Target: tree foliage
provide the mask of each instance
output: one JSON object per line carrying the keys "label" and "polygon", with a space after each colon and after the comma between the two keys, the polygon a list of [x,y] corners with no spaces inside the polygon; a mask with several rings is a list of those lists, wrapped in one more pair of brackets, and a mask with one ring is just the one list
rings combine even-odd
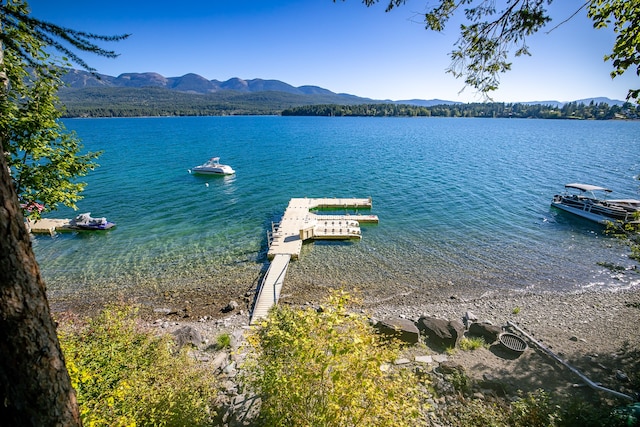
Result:
{"label": "tree foliage", "polygon": [[446,104],[428,106],[420,106],[397,104],[324,105],[310,105],[287,109],[280,113],[284,116],[327,116],[344,117],[348,116],[371,117],[463,117],[486,118],[519,118],[605,120],[618,119],[638,119],[638,110],[632,103],[627,103],[621,106],[592,102],[588,104],[572,102],[559,107],[539,104],[497,103]]}
{"label": "tree foliage", "polygon": [[[46,296],[46,291],[24,222],[16,186],[15,170],[7,165],[13,164],[12,156],[20,155],[27,164],[34,159],[24,155],[31,147],[36,154],[41,155],[50,147],[49,160],[40,167],[45,170],[48,164],[56,165],[59,156],[68,158],[60,162],[61,170],[51,168],[52,180],[46,182],[36,179],[41,185],[56,184],[56,178],[71,181],[72,175],[82,171],[82,167],[67,167],[68,163],[79,163],[67,157],[75,155],[73,143],[59,134],[59,128],[53,125],[58,117],[51,94],[55,93],[56,75],[43,48],[48,44],[58,48],[52,41],[59,36],[80,50],[105,53],[90,42],[90,35],[67,36],[65,29],[29,18],[27,4],[19,0],[0,0],[0,201],[0,227],[2,234],[0,241],[0,391],[0,418],[5,425],[35,426],[56,425],[81,426],[77,403],[64,362]],[[18,189],[23,202],[28,202],[22,190]],[[38,79],[29,79],[32,74]]]}
{"label": "tree foliage", "polygon": [[213,372],[190,356],[185,348],[178,352],[169,335],[159,336],[144,330],[136,323],[137,308],[113,305],[105,309],[97,316],[87,321],[63,321],[60,338],[72,384],[76,391],[83,424],[89,426],[198,426],[213,425],[215,413],[213,403],[220,386]]}
{"label": "tree foliage", "polygon": [[[450,67],[447,71],[457,78],[463,78],[466,85],[470,86],[486,97],[499,86],[501,74],[511,70],[511,56],[531,55],[526,39],[547,25],[551,20],[547,9],[553,0],[506,0],[499,9],[495,0],[438,0],[424,12],[424,21],[426,29],[440,32],[444,30],[448,22],[456,13],[464,14],[465,22],[460,25],[460,36],[450,55],[452,60]],[[632,66],[636,66],[636,74],[640,76],[640,3],[636,1],[622,0],[585,0],[577,9],[574,15],[587,5],[587,15],[594,21],[594,28],[599,29],[612,25],[616,40],[611,53],[604,57],[605,61],[611,60],[615,69],[611,73],[612,77],[619,76]],[[386,12],[406,3],[406,0],[388,0]],[[629,89],[627,100],[639,100],[640,89]],[[368,7],[381,0],[362,0]]]}
{"label": "tree foliage", "polygon": [[[612,78],[624,74],[630,67],[636,66],[636,76],[640,76],[640,2],[624,0],[593,0],[589,2],[588,15],[593,20],[595,28],[603,28],[612,25],[617,37],[611,54],[605,55],[604,59],[612,61],[614,69],[611,73]],[[640,89],[631,89],[627,98],[638,100],[640,96]]]}
{"label": "tree foliage", "polygon": [[397,357],[398,348],[388,343],[383,343],[363,316],[349,313],[346,306],[351,297],[347,293],[336,292],[330,295],[320,313],[312,309],[298,310],[279,305],[273,308],[269,315],[248,339],[255,351],[251,352],[245,366],[252,384],[262,397],[261,416],[265,426],[354,426],[358,425],[393,426],[420,426],[420,388],[415,375],[405,370],[392,368],[391,364]]}
{"label": "tree foliage", "polygon": [[116,53],[97,47],[91,40],[114,41],[127,36],[102,36],[68,29],[29,17],[27,4],[22,1],[10,1],[0,3],[0,39],[3,52],[2,73],[7,87],[0,97],[0,141],[14,180],[20,203],[28,209],[28,214],[38,217],[39,210],[30,208],[41,206],[46,211],[56,209],[59,204],[75,208],[75,203],[80,199],[84,184],[74,179],[85,175],[97,165],[94,161],[100,153],[80,154],[82,146],[76,135],[67,131],[59,120],[62,114],[62,107],[58,100],[58,90],[63,86],[60,65],[67,65],[64,59],[55,60],[46,52],[46,48],[54,48],[66,55],[73,61],[88,68],[87,64],[73,52],[72,47],[112,58]]}
{"label": "tree foliage", "polygon": [[[85,175],[97,165],[93,161],[99,153],[80,154],[82,147],[79,140],[74,133],[66,132],[64,126],[59,120],[61,113],[56,94],[61,82],[58,77],[56,68],[45,69],[43,74],[40,67],[26,71],[27,62],[16,56],[14,52],[6,51],[5,60],[5,67],[11,83],[7,96],[0,99],[0,136],[18,195],[20,203],[28,208],[38,204],[45,207],[46,211],[55,209],[59,203],[73,208],[86,184],[75,181],[76,177]],[[39,211],[31,209],[30,213],[35,216]]]}

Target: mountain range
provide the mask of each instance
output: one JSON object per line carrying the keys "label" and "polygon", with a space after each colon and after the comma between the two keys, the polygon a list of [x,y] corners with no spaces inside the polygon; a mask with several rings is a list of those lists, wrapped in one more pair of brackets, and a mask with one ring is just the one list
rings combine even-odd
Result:
{"label": "mountain range", "polygon": [[[189,73],[179,77],[165,77],[155,72],[135,73],[125,73],[115,77],[102,74],[94,74],[80,70],[70,69],[62,76],[66,87],[60,91],[60,98],[72,116],[85,115],[87,110],[107,109],[111,106],[126,107],[132,115],[136,104],[157,105],[161,107],[158,114],[170,114],[171,105],[181,105],[182,111],[190,106],[199,114],[210,114],[214,110],[221,113],[244,114],[271,114],[275,111],[298,106],[324,104],[349,105],[383,103],[404,104],[425,107],[460,104],[459,102],[438,99],[424,100],[420,99],[400,100],[376,100],[343,93],[336,93],[318,86],[307,85],[296,87],[278,80],[253,79],[247,80],[235,77],[225,81],[209,80],[197,74]],[[577,100],[573,102],[588,104],[592,102],[613,105],[623,105],[623,101],[600,97]],[[563,102],[555,101],[537,101],[522,103],[531,105],[538,104],[562,107]]]}
{"label": "mountain range", "polygon": [[299,95],[338,95],[350,98],[357,98],[370,101],[370,99],[357,97],[353,95],[343,94],[337,94],[329,90],[316,86],[305,86],[295,87],[282,81],[257,79],[246,80],[239,78],[232,78],[225,81],[209,80],[197,74],[189,73],[179,77],[165,77],[155,72],[135,73],[125,73],[116,77],[100,74],[93,74],[80,70],[69,70],[62,79],[69,88],[107,87],[147,88],[151,87],[169,89],[185,93],[200,94],[208,94],[223,91],[232,91],[244,93],[257,92],[280,92]]}

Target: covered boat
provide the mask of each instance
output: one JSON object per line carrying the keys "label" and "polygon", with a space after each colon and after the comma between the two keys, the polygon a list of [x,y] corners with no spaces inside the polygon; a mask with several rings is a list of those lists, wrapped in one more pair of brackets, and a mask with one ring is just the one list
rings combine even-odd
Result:
{"label": "covered boat", "polygon": [[554,195],[551,205],[557,208],[571,213],[595,222],[601,223],[614,222],[618,221],[626,223],[640,220],[640,200],[632,199],[607,199],[605,196],[613,191],[607,188],[586,184],[572,183],[565,185],[565,193]]}
{"label": "covered boat", "polygon": [[199,166],[194,167],[191,171],[196,174],[217,175],[230,175],[236,172],[228,165],[224,165],[219,163],[220,157],[213,157],[203,164]]}
{"label": "covered boat", "polygon": [[115,226],[115,223],[108,221],[105,217],[99,218],[92,218],[89,212],[87,213],[80,214],[73,219],[69,221],[69,225],[67,228],[78,230],[106,230],[111,228]]}

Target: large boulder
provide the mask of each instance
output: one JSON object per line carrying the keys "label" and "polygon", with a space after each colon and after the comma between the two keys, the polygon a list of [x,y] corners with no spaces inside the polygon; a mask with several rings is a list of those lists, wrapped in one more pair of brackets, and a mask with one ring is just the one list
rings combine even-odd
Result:
{"label": "large boulder", "polygon": [[502,328],[487,322],[475,322],[470,324],[468,334],[472,336],[476,336],[483,337],[486,343],[492,343],[497,340],[499,335],[502,331]]}
{"label": "large boulder", "polygon": [[397,318],[388,318],[376,323],[376,328],[383,334],[400,340],[407,343],[414,344],[419,341],[420,333],[414,322],[407,319]]}
{"label": "large boulder", "polygon": [[445,348],[455,347],[460,339],[462,338],[465,330],[464,326],[461,322],[456,320],[452,321],[433,317],[422,317],[417,321],[417,326],[419,330],[425,333],[428,343]]}
{"label": "large boulder", "polygon": [[203,341],[202,337],[198,330],[192,327],[188,326],[184,326],[173,332],[174,339],[178,347],[181,348],[185,345],[190,344],[197,348]]}

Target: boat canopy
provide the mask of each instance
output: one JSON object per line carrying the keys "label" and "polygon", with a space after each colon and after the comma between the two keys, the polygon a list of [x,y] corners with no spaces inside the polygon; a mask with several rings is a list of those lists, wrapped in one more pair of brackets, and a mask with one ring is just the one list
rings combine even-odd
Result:
{"label": "boat canopy", "polygon": [[613,192],[610,189],[602,187],[592,185],[575,183],[565,184],[565,188],[571,188],[580,190],[586,192],[598,191]]}

